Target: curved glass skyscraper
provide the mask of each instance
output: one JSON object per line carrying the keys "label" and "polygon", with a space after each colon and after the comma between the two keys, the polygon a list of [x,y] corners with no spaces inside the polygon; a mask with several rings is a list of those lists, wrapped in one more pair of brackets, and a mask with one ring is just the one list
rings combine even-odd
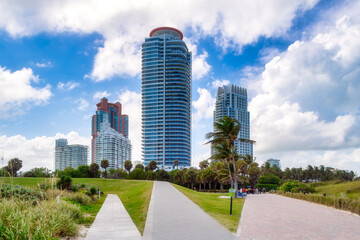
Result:
{"label": "curved glass skyscraper", "polygon": [[178,160],[180,169],[191,165],[191,54],[183,40],[183,35],[179,30],[168,27],[160,27],[151,31],[149,36],[142,45],[142,152],[145,165],[153,160],[157,161],[158,167],[166,170],[170,170],[174,168],[174,161]]}

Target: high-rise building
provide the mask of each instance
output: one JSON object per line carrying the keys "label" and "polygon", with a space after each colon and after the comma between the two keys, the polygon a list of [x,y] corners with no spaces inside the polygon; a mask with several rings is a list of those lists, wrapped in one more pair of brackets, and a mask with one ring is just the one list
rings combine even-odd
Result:
{"label": "high-rise building", "polygon": [[125,137],[120,133],[114,130],[111,126],[110,122],[105,119],[111,118],[109,113],[105,113],[101,116],[103,116],[104,121],[100,123],[100,129],[97,133],[95,137],[93,153],[94,153],[94,162],[101,166],[101,161],[105,159],[109,161],[109,168],[119,168],[124,169],[124,162],[127,160],[131,160],[131,143],[129,139]]}
{"label": "high-rise building", "polygon": [[167,170],[173,169],[175,159],[179,161],[179,168],[189,167],[191,164],[191,54],[183,40],[183,35],[178,29],[167,27],[160,27],[151,31],[142,46],[142,153],[145,166],[154,159],[157,163],[158,167]]}
{"label": "high-rise building", "polygon": [[[238,137],[244,139],[250,139],[250,114],[247,108],[247,89],[232,85],[227,86],[219,87],[217,91],[216,97],[216,101],[214,115],[214,122],[219,121],[224,116],[228,116],[235,119],[239,121],[241,128]],[[235,140],[235,145],[238,153],[244,156],[247,154],[253,155],[253,144],[250,142],[243,142],[239,140]]]}
{"label": "high-rise building", "polygon": [[119,102],[113,103],[109,103],[107,98],[102,98],[100,102],[96,104],[97,108],[96,114],[92,118],[92,163],[96,162],[95,161],[95,139],[98,133],[101,129],[101,123],[105,122],[109,122],[111,128],[117,132],[122,134],[127,139],[129,134],[128,127],[128,115],[122,115],[122,106]]}
{"label": "high-rise building", "polygon": [[55,170],[63,170],[67,167],[71,167],[75,169],[76,169],[81,165],[87,165],[88,163],[88,146],[80,145],[79,144],[69,145],[67,139],[57,139],[55,143]]}
{"label": "high-rise building", "polygon": [[267,163],[268,161],[271,167],[275,166],[279,168],[282,167],[280,165],[280,161],[281,160],[277,159],[270,158],[266,160]]}

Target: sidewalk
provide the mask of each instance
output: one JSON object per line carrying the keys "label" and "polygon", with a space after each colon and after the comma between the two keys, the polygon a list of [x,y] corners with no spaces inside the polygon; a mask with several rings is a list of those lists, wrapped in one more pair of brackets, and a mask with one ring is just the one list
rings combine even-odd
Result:
{"label": "sidewalk", "polygon": [[321,205],[301,200],[281,196],[273,194],[259,194],[253,195],[248,195],[243,209],[238,231],[241,240],[252,239],[272,240],[283,239],[297,239],[301,240],[314,239],[336,239],[343,240],[358,239],[360,235],[360,216]]}
{"label": "sidewalk", "polygon": [[154,187],[149,207],[147,220],[144,233],[144,239],[149,240],[151,239],[156,240],[194,240],[216,240],[223,239],[230,240],[235,239],[235,235],[231,233],[210,216],[207,214],[199,207],[180,192],[167,182],[154,182]]}
{"label": "sidewalk", "polygon": [[141,236],[137,228],[130,217],[123,205],[118,196],[114,194],[109,194],[106,199],[96,217],[95,220],[88,231],[85,240],[96,240],[100,239],[105,240],[140,240]]}

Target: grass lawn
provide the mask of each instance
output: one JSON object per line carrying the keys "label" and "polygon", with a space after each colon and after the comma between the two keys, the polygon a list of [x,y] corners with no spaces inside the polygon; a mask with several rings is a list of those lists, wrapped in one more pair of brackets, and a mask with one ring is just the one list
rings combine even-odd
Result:
{"label": "grass lawn", "polygon": [[329,195],[333,195],[337,197],[341,197],[341,191],[347,198],[355,200],[360,200],[360,180],[357,181],[349,182],[338,183],[336,184],[331,182],[330,181],[328,185],[320,186],[316,187],[316,191],[320,193],[325,193]]}
{"label": "grass lawn", "polygon": [[172,185],[176,188],[195,203],[207,213],[219,222],[219,223],[232,232],[236,233],[240,218],[245,199],[233,199],[233,208],[232,215],[229,214],[230,206],[230,198],[219,198],[219,196],[226,195],[228,194],[210,193],[200,192],[194,191],[184,187],[174,184]]}
{"label": "grass lawn", "polygon": [[[104,179],[80,178],[73,178],[73,184],[82,184],[96,185],[106,194],[117,194],[121,200],[133,221],[139,230],[140,233],[143,234],[149,204],[152,190],[153,182],[149,181],[133,180]],[[15,185],[22,185],[31,188],[36,188],[38,184],[50,180],[45,178],[0,178],[0,183],[11,183]],[[88,218],[88,223],[91,223],[99,210],[105,198],[102,198],[100,201],[87,207],[82,208],[83,212],[87,214]]]}

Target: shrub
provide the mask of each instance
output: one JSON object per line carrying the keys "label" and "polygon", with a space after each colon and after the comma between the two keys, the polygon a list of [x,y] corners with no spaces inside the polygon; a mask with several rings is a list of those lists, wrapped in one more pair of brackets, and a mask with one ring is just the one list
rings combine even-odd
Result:
{"label": "shrub", "polygon": [[0,187],[0,198],[14,199],[25,200],[31,202],[33,203],[31,204],[37,204],[37,202],[41,201],[46,198],[46,194],[41,192],[35,191],[31,189],[26,188],[22,186],[17,185],[5,184],[1,184]]}
{"label": "shrub", "polygon": [[261,190],[261,189],[265,188],[267,190],[265,191],[277,190],[278,186],[279,185],[273,184],[257,184],[257,188]]}
{"label": "shrub", "polygon": [[97,189],[95,187],[91,187],[89,191],[88,190],[88,195],[92,196],[96,194],[97,193]]}
{"label": "shrub", "polygon": [[285,183],[281,186],[280,190],[281,189],[284,192],[291,192],[293,188],[299,187],[300,186],[300,182],[296,181],[290,181]]}
{"label": "shrub", "polygon": [[27,201],[2,199],[0,202],[0,239],[51,239],[68,236],[77,236],[78,227],[76,223],[81,221],[83,217],[80,209],[78,206],[62,201],[57,205],[56,201],[44,201],[35,206],[28,202]]}
{"label": "shrub", "polygon": [[139,168],[135,168],[131,173],[130,171],[129,178],[132,179],[136,179],[141,180],[145,179],[146,175],[145,176],[145,171],[143,169]]}
{"label": "shrub", "polygon": [[273,174],[264,174],[266,175],[261,175],[259,178],[258,183],[261,184],[269,184],[280,185],[281,183],[281,179],[277,176]]}
{"label": "shrub", "polygon": [[302,183],[301,182],[299,186],[292,189],[292,192],[297,193],[301,192],[304,193],[313,193],[315,192],[315,188]]}
{"label": "shrub", "polygon": [[64,194],[64,198],[69,200],[72,201],[76,202],[83,205],[88,205],[92,203],[92,199],[87,195],[83,193],[77,192],[75,193],[68,193]]}
{"label": "shrub", "polygon": [[60,180],[57,183],[58,188],[63,190],[66,189],[71,189],[72,180],[70,176],[66,175],[68,176],[61,176]]}

